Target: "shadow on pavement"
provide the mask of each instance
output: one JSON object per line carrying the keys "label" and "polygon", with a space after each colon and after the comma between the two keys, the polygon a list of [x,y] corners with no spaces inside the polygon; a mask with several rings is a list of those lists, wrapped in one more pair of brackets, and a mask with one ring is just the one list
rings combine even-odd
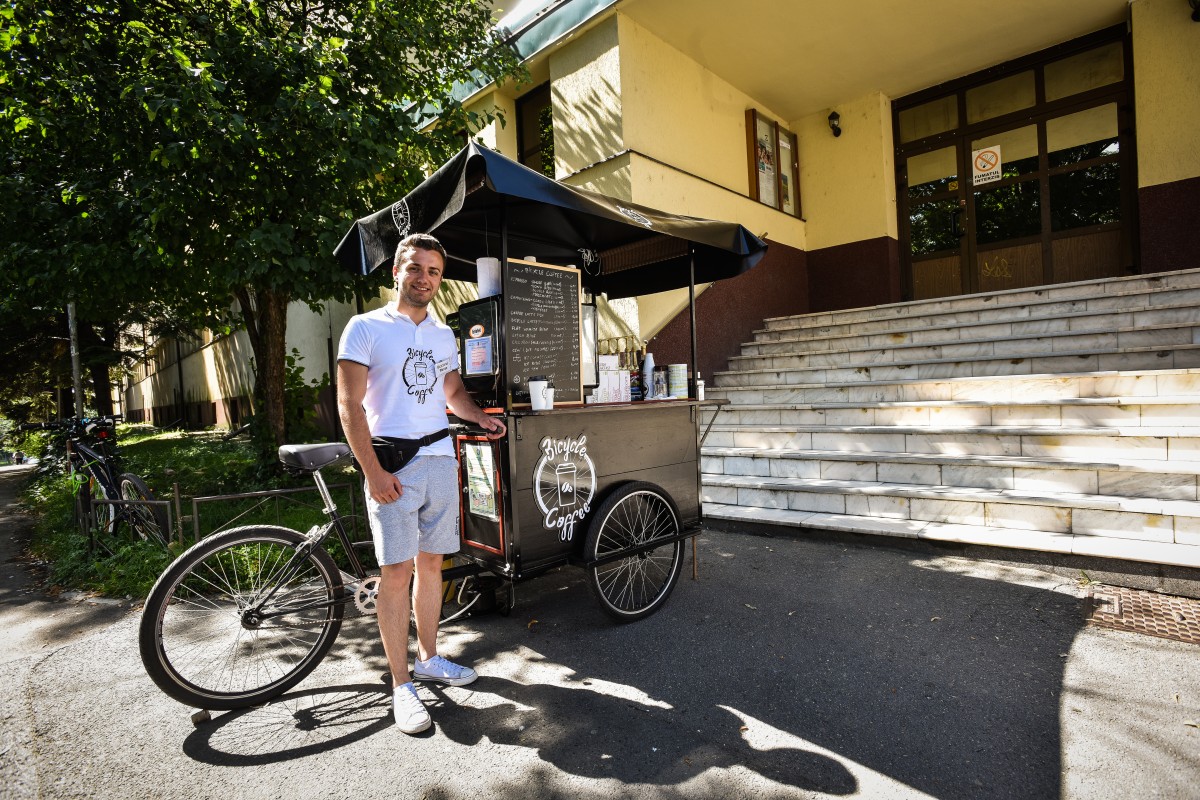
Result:
{"label": "shadow on pavement", "polygon": [[[434,715],[448,736],[466,745],[486,739],[536,748],[546,762],[571,774],[669,786],[713,766],[740,764],[788,786],[842,795],[857,791],[853,777],[823,750],[939,798],[994,796],[1052,798],[1060,795],[1060,700],[1065,657],[1084,622],[1080,600],[1062,593],[917,566],[911,553],[828,543],[784,543],[744,536],[738,554],[726,548],[718,535],[703,542],[702,581],[684,581],[662,612],[632,626],[608,625],[591,604],[580,575],[568,573],[542,579],[568,585],[560,597],[541,595],[513,613],[538,616],[524,644],[547,661],[569,669],[569,687],[481,679],[478,690],[503,698],[495,711],[450,708]],[[590,682],[638,689],[645,701],[615,700]],[[462,657],[469,662],[493,657],[486,629]],[[656,747],[661,759],[634,758]],[[787,550],[785,562],[774,551]]]}
{"label": "shadow on pavement", "polygon": [[184,740],[182,748],[189,757],[208,764],[228,766],[260,766],[303,758],[351,745],[392,726],[390,697],[382,683],[322,687],[287,693],[265,706],[215,715],[212,722],[203,724]]}
{"label": "shadow on pavement", "polygon": [[[436,724],[431,734],[466,747],[494,745],[530,748],[549,769],[541,778],[561,787],[566,775],[671,789],[713,770],[748,770],[788,791],[803,790],[842,796],[879,789],[861,780],[894,781],[938,798],[1061,796],[1060,700],[1066,656],[1084,622],[1081,600],[1064,593],[956,571],[953,565],[885,547],[709,534],[701,539],[701,581],[682,580],[662,612],[630,626],[610,624],[593,603],[579,570],[563,569],[519,587],[519,602],[511,617],[487,616],[457,624],[463,662],[486,666],[473,691],[422,689]],[[381,684],[360,682],[293,692],[263,708],[226,713],[189,735],[182,746],[190,757],[205,763],[248,766],[277,763],[345,747],[392,727],[389,699]],[[372,624],[344,633],[331,654],[334,658],[380,658]],[[524,784],[519,776],[511,776],[514,798]]]}

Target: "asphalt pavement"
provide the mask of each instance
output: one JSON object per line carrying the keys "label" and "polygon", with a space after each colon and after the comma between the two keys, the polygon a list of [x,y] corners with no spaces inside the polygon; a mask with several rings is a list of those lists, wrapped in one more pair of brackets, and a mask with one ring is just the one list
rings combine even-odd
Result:
{"label": "asphalt pavement", "polygon": [[1200,647],[1086,625],[1082,587],[1039,571],[871,542],[777,538],[713,531],[698,537],[699,580],[687,570],[662,612],[635,624],[613,625],[597,608],[578,569],[565,568],[517,586],[517,604],[508,617],[492,614],[450,624],[443,630],[442,654],[475,666],[482,677],[470,688],[421,688],[435,726],[416,738],[395,731],[382,675],[386,667],[372,619],[350,619],[323,665],[288,695],[262,708],[216,713],[208,724],[192,725],[191,710],[160,694],[137,659],[137,605],[43,595],[18,556],[28,523],[11,505],[18,474],[0,471],[0,630],[4,645],[0,663],[0,796],[15,798],[291,798],[393,796],[404,798],[1036,798],[1198,798],[1200,782]]}

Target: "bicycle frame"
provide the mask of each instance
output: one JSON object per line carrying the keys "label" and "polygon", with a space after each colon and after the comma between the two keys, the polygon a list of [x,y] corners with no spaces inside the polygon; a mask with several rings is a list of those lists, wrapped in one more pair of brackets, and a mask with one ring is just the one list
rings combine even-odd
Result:
{"label": "bicycle frame", "polygon": [[312,474],[324,506],[323,512],[329,517],[329,522],[311,529],[306,535],[307,542],[300,546],[281,570],[269,593],[261,598],[257,598],[243,610],[243,616],[251,616],[257,620],[264,620],[301,610],[313,608],[326,608],[349,602],[351,595],[318,602],[280,607],[271,611],[264,611],[264,607],[269,603],[281,587],[293,578],[310,553],[321,547],[332,531],[336,534],[350,563],[352,577],[361,580],[368,575],[351,542],[335,503],[320,470],[315,470]]}

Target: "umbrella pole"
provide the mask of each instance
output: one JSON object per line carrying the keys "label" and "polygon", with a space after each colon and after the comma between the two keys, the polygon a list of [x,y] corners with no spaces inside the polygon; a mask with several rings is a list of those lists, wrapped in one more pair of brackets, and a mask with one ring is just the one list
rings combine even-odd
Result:
{"label": "umbrella pole", "polygon": [[695,299],[695,246],[689,243],[689,304],[691,339],[691,361],[692,373],[689,383],[689,396],[696,398],[696,382],[698,378],[697,331],[697,325]]}
{"label": "umbrella pole", "polygon": [[507,197],[501,194],[499,206],[500,214],[500,260],[501,264],[502,286],[507,273],[507,262],[509,257],[508,250],[508,232]]}
{"label": "umbrella pole", "polygon": [[[692,375],[689,381],[689,396],[697,399],[696,382],[698,375],[697,326],[695,300],[695,245],[689,242],[689,306],[691,341],[691,355]],[[692,580],[698,580],[698,557],[696,539],[693,535],[691,539],[692,549]],[[697,485],[698,497],[703,497],[700,472],[698,468],[697,473]],[[700,518],[703,519],[703,511]]]}

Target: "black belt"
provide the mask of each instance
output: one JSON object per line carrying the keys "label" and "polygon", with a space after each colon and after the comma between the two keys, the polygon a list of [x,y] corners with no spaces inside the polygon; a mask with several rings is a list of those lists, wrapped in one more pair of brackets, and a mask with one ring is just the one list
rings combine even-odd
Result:
{"label": "black belt", "polygon": [[410,439],[380,436],[372,437],[371,443],[380,464],[386,471],[393,473],[397,472],[415,457],[421,448],[449,436],[449,429],[447,428],[417,439]]}
{"label": "black belt", "polygon": [[417,439],[409,439],[383,436],[373,437],[373,441],[377,439],[385,441],[392,445],[403,449],[420,448],[436,442],[449,436],[449,429],[447,428]]}

